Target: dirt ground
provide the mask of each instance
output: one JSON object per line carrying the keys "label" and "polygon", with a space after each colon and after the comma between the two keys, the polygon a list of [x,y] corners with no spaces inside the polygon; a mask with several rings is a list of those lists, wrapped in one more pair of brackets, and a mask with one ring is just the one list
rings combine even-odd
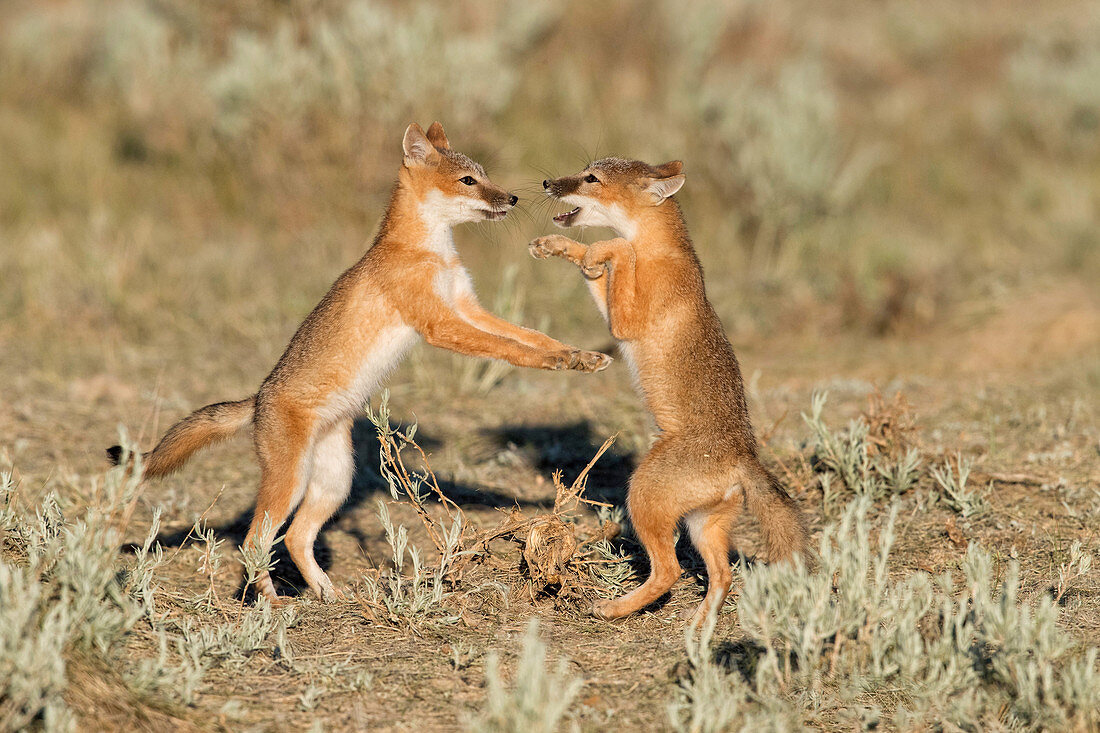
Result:
{"label": "dirt ground", "polygon": [[[1100,306],[1094,292],[1043,290],[973,320],[899,338],[745,343],[740,350],[757,430],[766,438],[765,457],[792,489],[816,531],[826,518],[806,447],[809,432],[800,417],[813,390],[829,389],[829,419],[835,424],[867,410],[871,391],[904,395],[916,419],[916,444],[929,461],[958,451],[974,460],[974,478],[992,509],[975,520],[957,519],[948,508],[926,506],[927,479],[902,499],[894,573],[956,571],[968,543],[977,541],[1001,562],[1020,561],[1025,596],[1048,592],[1073,539],[1095,549],[1100,525],[1100,473],[1097,392]],[[211,670],[193,708],[149,701],[110,708],[108,697],[75,686],[73,704],[121,725],[158,728],[157,711],[198,729],[297,729],[321,720],[326,728],[448,730],[479,707],[485,694],[485,654],[496,649],[509,667],[529,618],[538,617],[552,659],[563,658],[585,683],[574,713],[583,729],[661,727],[684,658],[683,617],[700,600],[705,576],[689,549],[681,548],[687,571],[668,599],[636,617],[607,623],[587,615],[593,589],[581,587],[559,596],[535,592],[521,570],[518,545],[499,539],[448,598],[454,619],[411,625],[374,618],[355,600],[328,604],[297,597],[298,623],[287,631],[298,662],[339,662],[334,678],[295,672],[270,655],[256,655],[243,670]],[[621,363],[595,376],[514,371],[486,395],[460,394],[454,357],[421,348],[389,383],[395,419],[419,421],[418,437],[446,491],[481,528],[499,524],[502,511],[546,512],[554,501],[550,473],[560,467],[569,482],[610,434],[619,441],[594,467],[588,495],[621,503],[627,477],[649,438],[649,426]],[[185,395],[174,383],[193,366],[184,343],[173,359],[130,371],[89,370],[55,382],[29,376],[7,350],[1,376],[10,406],[0,414],[0,430],[9,440],[8,456],[27,488],[80,492],[79,477],[104,472],[103,451],[124,424],[144,447],[187,407],[248,391],[229,362],[203,364],[209,388]],[[140,544],[155,505],[165,507],[159,538],[172,559],[158,573],[159,594],[172,615],[195,613],[194,599],[205,587],[185,539],[199,512],[229,548],[240,544],[250,516],[257,474],[247,439],[203,452],[183,473],[148,486],[132,526],[132,541]],[[373,428],[364,418],[355,429],[358,470],[351,499],[318,539],[318,556],[338,587],[355,589],[365,572],[385,564],[389,554],[375,504],[388,496],[378,475],[378,442]],[[1063,624],[1083,646],[1100,642],[1100,584],[1094,576],[1063,599]],[[216,581],[224,613],[233,613],[241,580],[239,564],[226,561]],[[736,583],[716,633],[737,642]],[[394,506],[394,519],[410,528],[413,544],[432,547],[408,507]],[[276,573],[283,591],[294,597],[302,581],[283,553]],[[337,679],[366,671],[371,682],[356,693],[336,692]],[[737,535],[739,551],[753,555],[753,523],[744,519]],[[321,693],[307,711],[300,700],[304,688],[317,685]],[[503,584],[507,597],[477,589],[488,582]],[[101,674],[87,673],[98,685],[111,685]],[[633,562],[635,577],[644,573],[644,562]],[[605,341],[594,332],[590,345]]]}

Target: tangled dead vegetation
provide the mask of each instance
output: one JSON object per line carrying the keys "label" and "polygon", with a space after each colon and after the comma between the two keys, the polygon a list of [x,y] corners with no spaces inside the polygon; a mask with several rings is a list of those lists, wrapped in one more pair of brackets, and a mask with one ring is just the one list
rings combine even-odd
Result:
{"label": "tangled dead vegetation", "polygon": [[[619,522],[607,517],[594,527],[584,526],[578,510],[584,507],[610,510],[612,505],[585,497],[589,473],[603,454],[613,445],[615,437],[607,438],[573,482],[566,484],[559,469],[552,474],[556,497],[550,512],[527,515],[517,506],[506,512],[496,526],[476,531],[471,529],[461,508],[445,495],[422,447],[415,441],[416,423],[404,428],[390,424],[388,395],[384,394],[377,411],[368,408],[367,415],[376,428],[380,447],[380,470],[394,500],[412,507],[439,554],[439,565],[432,570],[441,585],[456,587],[473,567],[490,559],[493,543],[501,540],[512,543],[519,552],[518,570],[525,583],[524,592],[533,599],[541,595],[568,598],[585,598],[595,593],[587,567],[593,564],[622,562],[620,557],[608,557],[599,546],[619,536],[622,529]],[[395,569],[403,565],[404,529],[392,530],[384,507],[379,510],[395,551]],[[414,551],[412,583],[416,584],[421,570],[419,555]],[[406,460],[405,451],[411,451],[412,458]]]}
{"label": "tangled dead vegetation", "polygon": [[916,416],[908,400],[900,390],[888,399],[877,388],[868,395],[868,406],[863,415],[868,427],[867,435],[868,451],[872,453],[882,453],[894,459],[903,456],[908,450],[916,445],[919,429],[916,423]]}

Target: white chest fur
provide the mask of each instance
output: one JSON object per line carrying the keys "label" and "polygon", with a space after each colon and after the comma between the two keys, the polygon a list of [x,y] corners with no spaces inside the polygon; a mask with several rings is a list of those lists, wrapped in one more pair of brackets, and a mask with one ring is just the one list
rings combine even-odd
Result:
{"label": "white chest fur", "polygon": [[433,279],[432,283],[434,292],[447,304],[453,306],[462,298],[473,294],[472,282],[467,271],[456,259],[452,265],[440,269]]}
{"label": "white chest fur", "polygon": [[359,415],[372,394],[400,362],[408,351],[419,340],[415,330],[403,324],[396,324],[382,329],[362,357],[356,372],[348,384],[331,395],[322,411],[325,423]]}

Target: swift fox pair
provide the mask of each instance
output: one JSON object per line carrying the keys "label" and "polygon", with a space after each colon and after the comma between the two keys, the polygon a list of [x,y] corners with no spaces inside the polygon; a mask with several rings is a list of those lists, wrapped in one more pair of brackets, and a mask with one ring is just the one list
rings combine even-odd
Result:
{"label": "swift fox pair", "polygon": [[[312,591],[324,600],[336,596],[333,585],[314,559],[313,547],[318,531],[347,498],[354,473],[350,425],[378,385],[419,338],[433,345],[471,356],[497,358],[522,367],[593,372],[606,368],[611,360],[606,355],[567,346],[539,332],[519,327],[492,315],[480,306],[468,275],[457,257],[451,229],[462,222],[504,219],[518,198],[492,183],[480,165],[452,149],[438,121],[425,132],[414,122],[403,135],[403,164],[372,248],[340,277],[295,333],[282,357],[253,397],[205,406],[172,426],[144,460],[143,478],[160,477],[181,467],[190,456],[209,443],[227,438],[251,423],[261,476],[255,513],[245,544],[266,553],[277,530],[297,507],[297,511],[284,539],[287,549]],[[270,576],[265,573],[257,579],[258,590],[274,600],[277,596]],[[122,457],[117,445],[108,451],[115,463]]]}
{"label": "swift fox pair", "polygon": [[682,519],[707,568],[708,591],[693,620],[696,624],[723,603],[730,585],[730,530],[746,505],[758,521],[770,560],[779,560],[807,552],[806,529],[796,505],[759,460],[737,359],[704,290],[703,273],[674,195],[686,181],[679,160],[654,167],[638,161],[609,158],[593,163],[577,174],[543,182],[546,193],[574,208],[553,218],[558,226],[610,226],[620,237],[586,245],[560,235],[541,236],[528,246],[535,258],[561,257],[581,267],[590,291],[634,377],[635,384],[659,427],[660,436],[631,477],[627,501],[632,523],[650,560],[650,575],[643,585],[621,598],[597,603],[592,611],[602,618],[616,618],[638,611],[664,595],[682,574],[675,552],[675,530]]}
{"label": "swift fox pair", "polygon": [[[521,366],[596,372],[611,363],[607,356],[566,346],[544,335],[498,319],[481,308],[454,250],[450,228],[461,222],[502,218],[517,199],[490,182],[479,165],[452,151],[441,126],[436,122],[425,132],[411,124],[403,139],[404,163],[374,245],[360,261],[340,277],[297,332],[280,361],[253,398],[204,407],[173,426],[145,460],[144,477],[167,475],[205,444],[228,437],[251,422],[262,475],[255,515],[245,543],[266,551],[273,533],[298,506],[285,540],[292,558],[317,596],[328,599],[336,592],[312,555],[317,531],[348,496],[353,466],[349,426],[373,390],[417,338],[467,355],[500,358]],[[678,580],[681,569],[675,556],[674,531],[682,518],[706,564],[710,587],[695,619],[720,606],[729,589],[730,529],[744,505],[758,518],[771,560],[806,552],[806,531],[795,504],[758,459],[737,360],[704,291],[702,271],[673,196],[685,181],[679,161],[656,167],[634,161],[605,158],[575,175],[544,182],[545,192],[576,208],[553,218],[559,226],[609,226],[622,236],[588,246],[559,235],[542,237],[529,244],[535,258],[562,257],[580,266],[662,434],[632,477],[627,501],[634,527],[650,558],[651,576],[641,587],[620,599],[596,604],[594,613],[607,619],[627,615],[657,600]],[[260,592],[275,598],[272,580],[266,574],[257,580]]]}

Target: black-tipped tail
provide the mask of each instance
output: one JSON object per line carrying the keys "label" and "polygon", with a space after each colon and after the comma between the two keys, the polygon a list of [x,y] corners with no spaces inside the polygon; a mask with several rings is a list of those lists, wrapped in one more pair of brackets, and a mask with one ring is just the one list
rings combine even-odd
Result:
{"label": "black-tipped tail", "polygon": [[254,414],[255,400],[254,396],[240,401],[211,404],[197,410],[171,427],[153,450],[142,455],[143,463],[143,479],[154,478],[166,475],[180,468],[192,454],[210,443],[227,439],[251,422]]}
{"label": "black-tipped tail", "polygon": [[106,452],[108,459],[112,465],[117,466],[121,463],[123,453],[123,449],[121,445],[115,445],[106,449]]}

